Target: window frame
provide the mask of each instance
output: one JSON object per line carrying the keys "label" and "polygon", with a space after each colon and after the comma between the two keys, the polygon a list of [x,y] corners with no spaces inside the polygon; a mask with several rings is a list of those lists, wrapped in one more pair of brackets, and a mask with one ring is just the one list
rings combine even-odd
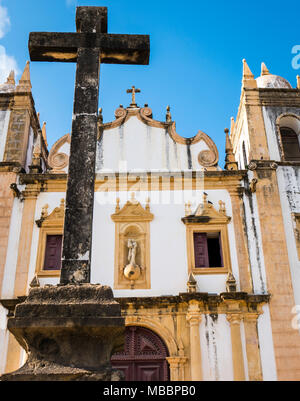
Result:
{"label": "window frame", "polygon": [[[47,235],[63,235],[64,219],[64,202],[62,202],[60,206],[54,209],[52,213],[49,216],[46,211],[46,215],[42,216],[40,220],[36,221],[39,228],[39,236],[37,253],[36,266],[35,272],[38,277],[59,277],[61,273],[61,269],[55,270],[44,270],[45,256],[46,253]],[[47,210],[48,205],[43,209]]]}
{"label": "window frame", "polygon": [[[194,223],[190,224],[186,223],[187,229],[186,228],[187,241],[188,267],[189,273],[193,273],[195,275],[220,274],[228,274],[231,270],[231,266],[230,251],[229,246],[227,225],[217,224],[200,224]],[[223,267],[195,267],[194,233],[212,233],[220,232],[221,248],[223,264]]]}

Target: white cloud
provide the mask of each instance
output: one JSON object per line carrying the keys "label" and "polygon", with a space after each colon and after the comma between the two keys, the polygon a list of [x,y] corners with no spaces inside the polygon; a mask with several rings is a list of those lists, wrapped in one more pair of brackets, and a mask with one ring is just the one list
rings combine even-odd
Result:
{"label": "white cloud", "polygon": [[3,38],[4,36],[7,32],[10,27],[10,19],[6,8],[0,5],[0,38]]}
{"label": "white cloud", "polygon": [[19,69],[18,68],[17,63],[14,57],[10,56],[6,53],[6,49],[1,45],[0,46],[0,84],[4,83],[6,80],[11,70],[14,70],[16,75],[20,73]]}
{"label": "white cloud", "polygon": [[[5,47],[2,45],[0,45],[0,84],[5,82],[11,70],[14,70],[16,75],[20,72],[18,68],[17,63],[14,57],[7,54]],[[0,39],[3,38],[8,31],[11,25],[10,20],[7,9],[1,5],[1,0],[0,1]]]}

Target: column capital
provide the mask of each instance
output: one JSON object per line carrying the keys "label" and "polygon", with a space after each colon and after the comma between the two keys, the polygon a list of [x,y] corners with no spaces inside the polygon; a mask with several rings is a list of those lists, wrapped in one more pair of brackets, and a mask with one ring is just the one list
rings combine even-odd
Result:
{"label": "column capital", "polygon": [[256,322],[258,318],[262,313],[260,312],[252,312],[248,313],[245,313],[243,317],[244,319],[244,321],[249,322]]}
{"label": "column capital", "polygon": [[26,188],[23,192],[22,190],[22,195],[24,199],[36,199],[41,191],[41,184],[39,183],[35,183],[37,184],[27,184]]}
{"label": "column capital", "polygon": [[230,313],[228,314],[227,312],[226,317],[227,319],[230,324],[237,324],[239,325],[243,319],[243,314],[241,313]]}
{"label": "column capital", "polygon": [[169,365],[173,367],[177,367],[182,364],[184,364],[186,363],[188,358],[187,357],[175,356],[170,356],[172,357],[167,357],[166,360],[168,361]]}

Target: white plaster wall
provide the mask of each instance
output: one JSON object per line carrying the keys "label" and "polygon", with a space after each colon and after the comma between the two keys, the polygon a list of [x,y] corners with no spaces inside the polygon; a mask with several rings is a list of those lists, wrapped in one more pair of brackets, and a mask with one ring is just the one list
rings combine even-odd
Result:
{"label": "white plaster wall", "polygon": [[8,110],[6,111],[0,110],[0,162],[4,161],[3,160],[6,142],[6,140],[9,122],[11,112]]}
{"label": "white plaster wall", "polygon": [[300,167],[295,167],[279,166],[277,170],[277,175],[282,212],[288,253],[292,282],[294,293],[295,305],[300,305],[300,260],[299,262],[294,229],[294,222],[292,218],[292,213],[300,213]]}
{"label": "white plaster wall", "polygon": [[[150,192],[150,205],[151,211],[154,215],[154,220],[150,223],[151,285],[151,290],[114,290],[115,296],[120,297],[134,296],[132,297],[146,296],[176,295],[180,292],[185,292],[188,278],[186,232],[186,228],[180,219],[185,216],[184,203],[174,205],[172,193],[170,198],[171,202],[165,203],[157,202],[160,198],[158,193]],[[130,193],[119,193],[112,192],[106,194],[97,192],[95,199],[91,280],[95,283],[107,284],[113,288],[114,268],[115,225],[110,216],[115,212],[116,198],[121,197],[121,208],[130,197]],[[218,293],[226,291],[226,275],[215,275],[195,275],[200,292]],[[233,273],[239,283],[239,275],[234,231],[232,221],[228,226],[231,262]],[[232,213],[229,194],[223,190],[207,191],[208,198],[218,210],[218,202],[221,198],[225,203],[228,216],[232,216]],[[144,206],[149,195],[148,191],[136,193],[136,198]],[[200,190],[194,201],[192,210],[194,211],[203,198]],[[106,201],[102,200],[106,195]]]}
{"label": "white plaster wall", "polygon": [[1,295],[2,299],[7,299],[14,298],[14,287],[16,271],[17,260],[18,256],[19,240],[21,227],[23,207],[23,203],[19,201],[19,199],[15,197],[13,205],[10,225],[8,242],[6,262],[5,264]]}
{"label": "white plaster wall", "polygon": [[[98,142],[97,161],[96,171],[119,171],[120,166],[126,166],[127,171],[173,171],[189,169],[187,146],[174,142],[167,132],[161,128],[150,127],[140,121],[137,117],[133,116],[127,121],[122,126],[104,131],[102,139]],[[198,162],[198,156],[199,152],[209,148],[203,140],[195,144],[190,146],[192,169],[197,170],[202,169]]]}
{"label": "white plaster wall", "polygon": [[232,354],[231,339],[230,326],[224,314],[214,315],[204,314],[206,315],[202,315],[202,320],[200,326],[200,340],[202,363],[202,373],[204,381],[233,381],[233,373]]}
{"label": "white plaster wall", "polygon": [[25,168],[26,172],[29,173],[29,166],[31,165],[32,161],[33,149],[34,137],[34,133],[32,128],[30,126],[28,141],[26,157]]}
{"label": "white plaster wall", "polygon": [[[267,293],[267,286],[266,275],[263,251],[262,243],[261,230],[258,209],[257,205],[256,194],[252,192],[250,200],[248,196],[243,196],[245,210],[245,214],[248,243],[252,281],[255,294],[263,294]],[[249,183],[253,177],[253,172],[249,171],[248,175]]]}
{"label": "white plaster wall", "polygon": [[269,309],[269,305],[264,305],[262,309],[263,309],[263,313],[259,316],[257,324],[258,333],[260,350],[262,368],[263,378],[264,381],[277,381],[276,365],[274,351],[274,347],[272,333],[270,314]]}
{"label": "white plaster wall", "polygon": [[263,116],[264,120],[267,139],[268,149],[269,147],[270,160],[280,161],[281,159],[278,146],[276,129],[275,128],[275,122],[272,122],[269,117],[266,107],[262,107]]}
{"label": "white plaster wall", "polygon": [[[114,290],[115,296],[149,296],[176,295],[180,292],[185,292],[188,278],[186,234],[186,228],[181,219],[185,214],[184,200],[193,200],[192,212],[202,200],[202,190],[193,195],[191,191],[175,191],[168,195],[154,191],[149,194],[148,192],[136,192],[136,198],[144,206],[149,195],[151,200],[150,205],[154,218],[150,225],[151,289],[147,290]],[[116,198],[121,197],[121,208],[131,196],[131,192],[109,193],[97,192],[95,196],[91,281],[95,283],[107,284],[113,288],[114,282],[115,223],[111,219],[111,215],[115,213]],[[226,291],[226,275],[196,275],[199,292],[218,293]],[[35,220],[40,219],[42,209],[47,203],[49,215],[60,204],[61,199],[65,197],[65,193],[41,193],[37,200],[35,216]],[[230,252],[233,273],[239,286],[239,272],[233,223],[229,222],[228,229]],[[35,274],[39,234],[39,228],[34,223],[29,271],[28,284],[30,283]],[[224,190],[207,191],[208,198],[218,210],[218,201],[222,199],[225,203],[227,214],[232,217],[231,203],[229,194]],[[59,278],[40,278],[41,285],[59,283]]]}
{"label": "white plaster wall", "polygon": [[6,359],[9,333],[6,327],[7,327],[7,311],[0,303],[0,374],[3,374],[5,370]]}

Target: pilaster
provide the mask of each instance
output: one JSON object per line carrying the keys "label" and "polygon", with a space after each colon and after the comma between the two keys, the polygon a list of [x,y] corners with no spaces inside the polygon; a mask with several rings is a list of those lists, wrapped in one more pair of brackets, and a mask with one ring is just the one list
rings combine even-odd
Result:
{"label": "pilaster", "polygon": [[239,272],[240,290],[244,292],[251,293],[253,292],[252,278],[251,276],[249,256],[248,251],[247,240],[245,236],[244,223],[245,219],[241,192],[237,191],[229,191],[231,199],[232,207],[232,212],[234,228],[237,251],[238,264],[239,268]]}
{"label": "pilaster", "polygon": [[190,332],[190,355],[191,377],[191,381],[202,381],[202,360],[201,356],[200,333],[200,325],[202,318],[200,311],[199,305],[197,301],[190,301],[187,316],[187,320],[189,324]]}
{"label": "pilaster", "polygon": [[245,313],[244,316],[245,340],[246,340],[246,349],[248,365],[248,373],[250,381],[263,381],[259,342],[257,327],[257,320],[261,313]]}
{"label": "pilaster", "polygon": [[240,323],[241,323],[243,316],[241,313],[230,313],[226,315],[226,317],[230,324],[231,333],[232,351],[234,378],[235,381],[245,381],[245,375],[244,364],[242,344]]}
{"label": "pilaster", "polygon": [[30,258],[32,238],[34,223],[35,211],[37,198],[41,188],[39,183],[35,184],[29,184],[23,192],[22,194],[24,198],[24,203],[22,219],[17,262],[16,271],[14,294],[17,297],[26,295]]}

